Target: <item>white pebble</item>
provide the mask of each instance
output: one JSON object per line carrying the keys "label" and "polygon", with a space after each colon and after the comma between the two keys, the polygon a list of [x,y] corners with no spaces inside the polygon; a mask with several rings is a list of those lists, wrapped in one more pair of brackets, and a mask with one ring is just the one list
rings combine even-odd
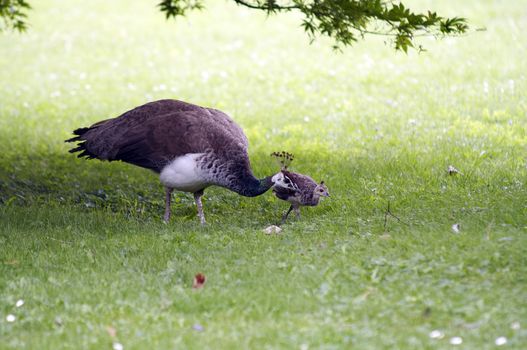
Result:
{"label": "white pebble", "polygon": [[452,337],[450,340],[450,344],[455,345],[459,345],[463,343],[463,339],[460,337]]}
{"label": "white pebble", "polygon": [[275,225],[271,225],[269,226],[263,230],[265,234],[270,235],[274,233],[277,234],[279,234],[282,230],[281,228]]}
{"label": "white pebble", "polygon": [[6,317],[6,321],[11,323],[12,321],[13,323],[16,319],[16,317],[14,315],[10,314],[9,313]]}
{"label": "white pebble", "polygon": [[113,343],[113,347],[112,345],[113,350],[123,350],[124,348],[122,344],[118,342]]}
{"label": "white pebble", "polygon": [[20,299],[16,302],[15,306],[16,304],[16,307],[20,307],[24,305],[24,300]]}
{"label": "white pebble", "polygon": [[444,337],[444,333],[442,331],[438,330],[434,330],[430,332],[429,337],[433,339],[440,339]]}
{"label": "white pebble", "polygon": [[503,336],[496,338],[495,343],[497,346],[501,346],[506,344],[507,342],[507,338]]}
{"label": "white pebble", "polygon": [[447,169],[448,174],[451,175],[462,174],[458,169],[451,165],[449,165]]}

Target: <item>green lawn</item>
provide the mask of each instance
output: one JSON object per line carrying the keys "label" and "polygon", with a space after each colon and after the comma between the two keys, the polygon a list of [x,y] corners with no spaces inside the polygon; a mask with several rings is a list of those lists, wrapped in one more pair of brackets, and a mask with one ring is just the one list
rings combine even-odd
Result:
{"label": "green lawn", "polygon": [[[425,53],[396,53],[377,36],[337,54],[331,50],[331,40],[321,39],[310,45],[294,14],[270,17],[239,8],[226,1],[208,1],[206,10],[177,21],[165,21],[153,1],[44,1],[34,1],[27,34],[0,33],[0,349],[110,349],[118,343],[129,349],[494,349],[498,337],[506,337],[507,343],[499,348],[523,349],[527,347],[527,65],[527,8],[524,1],[406,1],[410,5],[468,18],[473,27],[486,27],[486,31],[440,41],[424,38]],[[244,129],[249,139],[253,170],[261,177],[278,171],[269,153],[283,149],[296,154],[292,169],[327,182],[332,197],[314,208],[304,208],[301,220],[287,222],[281,235],[266,236],[261,230],[279,220],[288,206],[269,193],[250,199],[216,187],[206,191],[204,201],[208,227],[200,227],[191,195],[176,193],[171,224],[162,224],[164,191],[154,173],[125,164],[80,160],[67,152],[71,130],[121,113],[145,102],[163,98],[175,98],[227,111]],[[200,271],[208,278],[202,290],[192,290],[193,277]],[[463,174],[449,177],[447,166],[454,165]],[[450,345],[452,337],[462,337],[462,345]],[[435,329],[444,337],[429,337]],[[459,222],[459,234],[450,228]],[[387,207],[400,221],[386,214]]]}

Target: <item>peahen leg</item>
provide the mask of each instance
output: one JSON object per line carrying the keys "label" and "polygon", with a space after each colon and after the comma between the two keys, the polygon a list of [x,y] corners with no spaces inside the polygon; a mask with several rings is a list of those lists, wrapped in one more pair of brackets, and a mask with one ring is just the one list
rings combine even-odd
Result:
{"label": "peahen leg", "polygon": [[198,212],[198,215],[200,219],[200,223],[205,226],[206,222],[203,210],[203,206],[201,200],[201,198],[205,191],[201,190],[196,192],[195,191],[194,196]]}
{"label": "peahen leg", "polygon": [[171,213],[171,196],[173,189],[166,186],[165,210],[164,217],[164,222],[167,223],[169,222]]}

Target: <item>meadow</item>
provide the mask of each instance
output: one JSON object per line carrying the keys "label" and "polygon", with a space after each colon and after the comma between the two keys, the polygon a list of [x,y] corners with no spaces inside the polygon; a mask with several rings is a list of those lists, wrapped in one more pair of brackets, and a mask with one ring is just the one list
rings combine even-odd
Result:
{"label": "meadow", "polygon": [[[406,1],[409,6],[467,18],[473,28],[487,28],[462,37],[439,40],[422,38],[426,52],[397,53],[379,37],[371,37],[340,53],[331,50],[332,41],[322,38],[310,44],[295,14],[268,17],[223,1],[209,1],[205,10],[175,21],[166,21],[152,1],[43,1],[33,1],[28,33],[0,33],[0,349],[277,349],[525,349],[527,345],[527,64],[527,8],[524,1]],[[201,228],[191,194],[176,193],[171,222],[163,225],[164,191],[154,173],[122,163],[79,160],[67,152],[70,145],[63,143],[73,129],[115,116],[145,102],[171,97],[225,111],[242,126],[249,140],[252,168],[259,178],[279,171],[269,153],[286,149],[296,155],[292,169],[326,182],[332,197],[313,208],[302,208],[302,219],[288,221],[280,235],[265,235],[262,229],[278,222],[288,206],[269,193],[249,199],[217,187],[205,190],[204,205],[208,225]],[[196,273],[208,277],[203,289],[191,288]],[[448,174],[449,165],[459,170],[459,174]]]}

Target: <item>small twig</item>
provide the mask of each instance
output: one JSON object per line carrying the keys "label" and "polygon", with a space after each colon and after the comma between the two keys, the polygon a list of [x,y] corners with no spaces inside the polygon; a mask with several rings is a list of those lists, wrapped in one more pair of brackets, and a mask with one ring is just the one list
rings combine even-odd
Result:
{"label": "small twig", "polygon": [[489,225],[487,226],[485,238],[486,240],[490,240],[491,236],[491,232],[494,222],[495,221],[491,221]]}
{"label": "small twig", "polygon": [[385,210],[384,220],[384,224],[383,226],[385,232],[386,230],[387,220],[388,214],[390,210],[390,203],[388,200],[388,207],[386,211]]}
{"label": "small twig", "polygon": [[384,216],[384,230],[386,231],[388,216],[392,216],[391,217],[396,219],[398,222],[406,225],[409,226],[409,224],[403,221],[397,216],[391,212],[390,207],[390,201],[388,201],[387,209],[386,210]]}
{"label": "small twig", "polygon": [[234,0],[235,3],[239,5],[247,7],[253,9],[265,10],[269,11],[276,10],[287,10],[298,9],[301,7],[294,5],[279,5],[275,4],[261,5],[254,5],[244,0]]}
{"label": "small twig", "polygon": [[73,244],[73,242],[67,241],[62,240],[58,239],[48,236],[47,237],[48,239],[60,242],[61,243],[68,244],[72,245],[70,244]]}

